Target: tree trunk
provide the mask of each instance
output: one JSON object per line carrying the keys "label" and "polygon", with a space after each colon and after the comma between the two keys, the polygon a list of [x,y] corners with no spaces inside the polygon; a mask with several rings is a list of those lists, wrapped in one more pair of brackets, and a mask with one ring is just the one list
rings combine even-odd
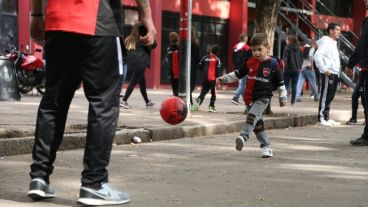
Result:
{"label": "tree trunk", "polygon": [[[273,55],[273,48],[275,29],[277,21],[278,13],[281,4],[281,0],[256,0],[256,20],[255,29],[257,33],[266,33],[268,37],[268,41],[271,47],[269,53],[269,55]],[[264,113],[268,115],[272,115],[273,113],[271,109],[271,102],[270,102]]]}
{"label": "tree trunk", "polygon": [[270,55],[273,55],[273,48],[275,29],[277,21],[278,13],[280,7],[281,1],[282,0],[256,0],[256,22],[255,29],[257,33],[261,32],[267,34],[269,43],[270,43],[271,47],[270,51]]}

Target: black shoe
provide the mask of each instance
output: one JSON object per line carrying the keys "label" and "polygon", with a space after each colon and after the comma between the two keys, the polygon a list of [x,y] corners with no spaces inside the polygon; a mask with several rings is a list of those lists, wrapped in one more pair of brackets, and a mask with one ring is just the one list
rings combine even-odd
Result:
{"label": "black shoe", "polygon": [[47,182],[40,178],[35,178],[31,180],[31,181],[28,193],[28,197],[29,197],[35,200],[47,199],[48,198],[54,198],[55,196],[55,192]]}
{"label": "black shoe", "polygon": [[351,140],[350,143],[352,146],[368,146],[368,139],[361,137],[354,140]]}
{"label": "black shoe", "polygon": [[239,105],[240,103],[238,99],[239,98],[233,97],[231,102],[236,105]]}
{"label": "black shoe", "polygon": [[356,119],[352,118],[350,120],[345,123],[348,125],[356,125],[358,123]]}

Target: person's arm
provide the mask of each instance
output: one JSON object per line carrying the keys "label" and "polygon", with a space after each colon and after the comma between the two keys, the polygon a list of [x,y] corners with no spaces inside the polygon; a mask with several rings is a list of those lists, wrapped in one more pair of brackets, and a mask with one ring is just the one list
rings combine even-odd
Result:
{"label": "person's arm", "polygon": [[368,24],[368,18],[365,18],[362,24],[362,31],[357,45],[352,55],[350,56],[349,61],[346,68],[351,69],[356,65],[358,64],[358,63],[361,59],[364,54],[364,52],[366,49],[368,44],[367,40],[368,36],[368,25],[365,24]]}
{"label": "person's arm", "polygon": [[141,20],[147,29],[147,33],[144,37],[140,37],[141,42],[145,45],[152,45],[154,42],[156,34],[156,30],[154,25],[153,22],[151,9],[150,4],[148,0],[135,0],[139,9],[141,16]]}
{"label": "person's arm", "polygon": [[330,47],[328,41],[324,40],[319,43],[318,48],[314,55],[314,60],[316,65],[320,72],[321,73],[325,73],[323,74],[329,75],[331,70],[330,67],[331,66],[324,61],[328,60],[329,59],[325,57],[330,53]]}
{"label": "person's arm", "polygon": [[31,3],[31,14],[30,29],[30,33],[31,37],[35,43],[43,46],[44,44],[44,17],[43,4],[43,0],[32,0]]}

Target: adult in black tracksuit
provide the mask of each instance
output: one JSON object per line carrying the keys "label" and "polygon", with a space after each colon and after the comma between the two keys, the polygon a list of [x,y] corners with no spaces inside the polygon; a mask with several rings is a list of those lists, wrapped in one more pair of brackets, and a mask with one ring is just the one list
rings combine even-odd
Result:
{"label": "adult in black tracksuit", "polygon": [[[363,99],[367,100],[368,96],[368,17],[366,17],[363,22],[362,25],[361,29],[361,33],[358,44],[355,50],[351,56],[348,63],[347,68],[348,70],[352,68],[356,65],[360,67],[361,68],[360,77],[360,81],[362,82],[363,92]],[[355,139],[350,141],[350,144],[354,146],[368,146],[368,124],[366,119],[365,124],[364,131],[360,138]],[[368,10],[368,0],[364,0],[365,4],[366,10]],[[363,106],[365,111],[367,110],[367,102],[365,101]]]}
{"label": "adult in black tracksuit", "polygon": [[289,85],[290,82],[291,84],[291,106],[295,105],[296,101],[296,97],[297,85],[300,71],[302,67],[303,60],[303,56],[298,43],[297,40],[296,36],[292,35],[291,35],[287,37],[287,45],[284,50],[283,57],[285,64],[284,77],[285,85],[288,91]]}
{"label": "adult in black tracksuit", "polygon": [[169,77],[171,82],[173,94],[174,96],[178,96],[179,75],[179,69],[180,65],[179,56],[178,46],[179,42],[179,35],[175,32],[170,32],[169,37],[170,45],[167,50],[167,54],[169,70]]}
{"label": "adult in black tracksuit", "polygon": [[202,83],[202,89],[200,94],[196,101],[197,108],[201,105],[205,97],[209,90],[211,90],[211,98],[208,111],[211,112],[216,112],[215,106],[216,96],[216,78],[220,76],[222,67],[220,59],[218,58],[219,52],[219,46],[215,45],[211,48],[209,55],[204,56],[201,60],[198,65],[199,70],[204,72]]}
{"label": "adult in black tracksuit", "polygon": [[155,48],[157,45],[156,43],[150,46],[144,46],[140,41],[139,36],[139,28],[141,27],[141,23],[136,23],[133,27],[130,35],[126,38],[125,43],[128,53],[127,59],[128,69],[132,74],[128,87],[122,100],[120,104],[122,107],[128,109],[132,107],[126,103],[137,83],[139,84],[141,93],[143,97],[147,107],[155,105],[152,101],[148,99],[146,87],[146,80],[144,75],[146,68],[150,67],[150,54],[151,50]]}

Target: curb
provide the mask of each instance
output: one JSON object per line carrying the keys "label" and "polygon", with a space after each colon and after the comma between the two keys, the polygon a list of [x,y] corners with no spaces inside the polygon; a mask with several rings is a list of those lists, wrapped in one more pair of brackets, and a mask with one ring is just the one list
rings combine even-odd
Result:
{"label": "curb", "polygon": [[[122,129],[116,132],[114,142],[115,145],[129,144],[134,135],[141,138],[142,142],[147,142],[165,140],[176,139],[186,137],[194,137],[224,134],[239,132],[245,120],[239,120],[226,123],[211,124],[205,125],[179,126],[169,126],[146,129],[142,128],[134,129]],[[27,133],[28,137],[0,139],[0,157],[5,156],[31,153],[34,141],[34,136],[28,136],[29,132],[18,132],[12,129],[9,133],[18,135]],[[286,117],[273,117],[264,119],[266,129],[279,129],[293,127],[299,127],[309,125],[317,124],[317,115],[291,115]],[[63,141],[60,147],[60,150],[68,150],[82,148],[84,147],[86,139],[86,133],[73,133],[71,134],[65,134]]]}

